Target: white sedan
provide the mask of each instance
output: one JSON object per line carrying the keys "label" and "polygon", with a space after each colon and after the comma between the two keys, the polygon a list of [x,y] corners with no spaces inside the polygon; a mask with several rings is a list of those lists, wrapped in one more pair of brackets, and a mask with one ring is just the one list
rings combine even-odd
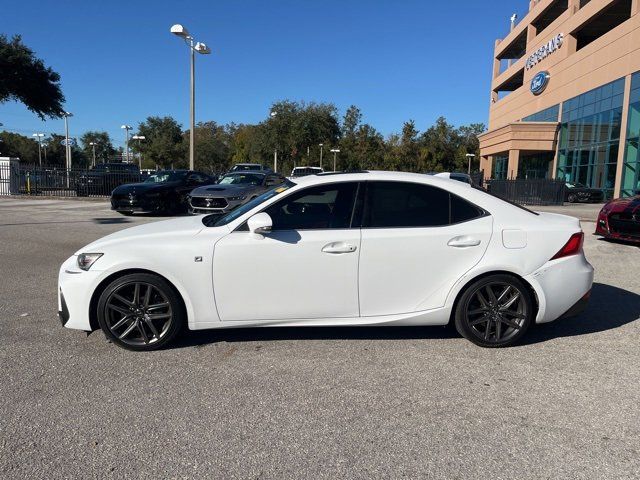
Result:
{"label": "white sedan", "polygon": [[461,335],[481,347],[504,347],[519,341],[533,322],[541,323],[578,313],[588,301],[594,273],[582,250],[583,234],[576,218],[547,213],[535,213],[457,181],[427,175],[385,172],[361,172],[312,176],[283,184],[222,217],[194,216],[146,224],[117,232],[85,246],[63,263],[59,273],[59,315],[64,327],[89,331],[101,328],[110,341],[130,350],[152,350],[168,345],[185,326],[191,330],[264,326],[443,325],[453,322]]}

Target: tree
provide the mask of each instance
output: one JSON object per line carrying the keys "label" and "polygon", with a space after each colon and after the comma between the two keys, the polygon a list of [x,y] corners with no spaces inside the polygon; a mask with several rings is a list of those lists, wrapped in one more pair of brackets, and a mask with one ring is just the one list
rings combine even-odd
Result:
{"label": "tree", "polygon": [[29,164],[38,164],[38,143],[31,138],[15,133],[4,131],[0,133],[0,156],[18,157],[22,163]]}
{"label": "tree", "polygon": [[[229,170],[229,163],[231,136],[225,128],[217,125],[216,122],[201,122],[196,125],[195,132],[195,143],[196,145],[194,163],[196,169],[212,173],[221,173]],[[190,132],[186,131],[184,135],[184,143],[188,145]]]}
{"label": "tree", "polygon": [[138,135],[145,136],[145,141],[140,143],[131,143],[132,151],[142,153],[145,159],[164,168],[175,167],[183,167],[189,164],[186,159],[186,145],[183,141],[182,129],[180,124],[176,120],[171,117],[163,117],[151,116],[139,125],[138,131]]}
{"label": "tree", "polygon": [[103,131],[87,131],[79,138],[82,145],[82,150],[85,157],[89,159],[92,164],[94,147],[90,143],[95,143],[95,149],[96,163],[101,163],[108,162],[111,157],[115,154],[115,150],[113,146],[112,142],[108,133]]}
{"label": "tree", "polygon": [[45,65],[40,59],[36,58],[33,51],[23,44],[19,35],[14,36],[10,41],[5,35],[0,35],[0,104],[12,100],[21,102],[31,111],[35,113],[42,119],[46,117],[55,118],[60,118],[65,99],[60,88],[60,75]]}

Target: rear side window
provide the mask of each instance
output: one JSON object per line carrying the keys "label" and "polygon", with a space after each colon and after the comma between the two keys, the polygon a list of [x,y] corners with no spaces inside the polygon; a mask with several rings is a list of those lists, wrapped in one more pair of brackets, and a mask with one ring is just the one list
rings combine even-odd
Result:
{"label": "rear side window", "polygon": [[439,188],[421,184],[400,182],[367,182],[367,196],[365,204],[363,227],[368,228],[438,227],[471,220],[485,215],[484,211],[463,199],[445,190]]}

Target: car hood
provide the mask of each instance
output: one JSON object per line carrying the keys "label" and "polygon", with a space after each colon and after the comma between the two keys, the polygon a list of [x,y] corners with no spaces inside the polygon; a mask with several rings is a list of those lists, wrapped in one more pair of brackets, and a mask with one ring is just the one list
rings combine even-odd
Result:
{"label": "car hood", "polygon": [[258,187],[251,185],[223,185],[217,184],[213,185],[203,186],[196,189],[191,192],[190,196],[217,196],[240,195],[254,190]]}
{"label": "car hood", "polygon": [[164,190],[171,189],[178,186],[180,182],[155,183],[147,182],[140,182],[142,183],[137,183],[121,185],[115,188],[113,192],[115,194],[140,194],[149,193],[155,191],[160,191]]}
{"label": "car hood", "polygon": [[625,212],[634,213],[640,210],[640,196],[634,196],[636,197],[622,198],[616,199],[609,202],[605,206],[610,212],[614,213]]}
{"label": "car hood", "polygon": [[75,253],[102,253],[112,246],[124,243],[137,242],[142,242],[146,243],[151,239],[156,239],[161,237],[163,241],[179,241],[184,238],[194,236],[206,228],[210,231],[219,230],[221,235],[229,232],[227,227],[205,227],[202,221],[202,216],[188,216],[162,221],[153,222],[121,230],[101,238],[83,247]]}

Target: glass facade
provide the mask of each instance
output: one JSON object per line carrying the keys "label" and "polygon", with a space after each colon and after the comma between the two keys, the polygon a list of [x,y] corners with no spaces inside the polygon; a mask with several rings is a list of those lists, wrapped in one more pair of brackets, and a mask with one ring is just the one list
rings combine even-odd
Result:
{"label": "glass facade", "polygon": [[548,152],[526,153],[521,152],[519,160],[519,166],[517,176],[518,179],[540,179],[551,178],[553,160],[554,158],[554,152]]}
{"label": "glass facade", "polygon": [[640,72],[636,72],[632,77],[631,89],[629,106],[627,124],[627,132],[622,176],[621,197],[632,196],[640,192],[640,161],[639,148],[640,126]]}
{"label": "glass facade", "polygon": [[522,117],[522,121],[541,122],[558,122],[559,112],[559,104],[523,118]]}
{"label": "glass facade", "polygon": [[494,156],[493,159],[493,166],[492,164],[493,169],[492,176],[493,179],[507,179],[508,161],[508,156],[501,155],[503,156]]}
{"label": "glass facade", "polygon": [[622,78],[573,98],[563,103],[563,107],[558,155],[557,178],[603,190],[605,198],[612,198],[614,191],[621,126],[624,85],[624,78]]}

